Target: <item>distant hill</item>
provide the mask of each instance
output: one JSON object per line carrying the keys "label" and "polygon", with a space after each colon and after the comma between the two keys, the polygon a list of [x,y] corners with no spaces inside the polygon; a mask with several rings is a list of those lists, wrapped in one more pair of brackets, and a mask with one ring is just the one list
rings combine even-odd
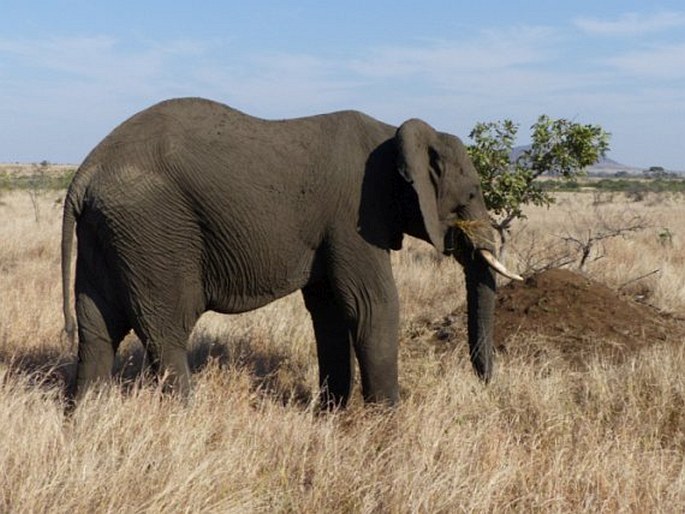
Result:
{"label": "distant hill", "polygon": [[[641,174],[643,170],[639,167],[623,164],[607,157],[601,157],[597,163],[591,166],[587,170],[589,174],[613,174],[620,171],[624,171],[630,174]],[[530,149],[532,145],[522,145],[514,148],[510,155],[510,160],[514,161],[525,151]]]}

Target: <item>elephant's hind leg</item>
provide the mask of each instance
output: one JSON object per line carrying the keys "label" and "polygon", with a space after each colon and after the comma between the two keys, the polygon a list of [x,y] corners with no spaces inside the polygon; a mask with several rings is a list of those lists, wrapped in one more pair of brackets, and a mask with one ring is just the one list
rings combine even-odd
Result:
{"label": "elephant's hind leg", "polygon": [[353,361],[350,326],[343,309],[339,305],[331,288],[324,283],[310,285],[302,290],[306,307],[310,313],[312,319],[317,345],[317,352],[319,368],[319,383],[321,391],[321,406],[325,408],[345,407],[350,395],[353,381]]}
{"label": "elephant's hind leg", "polygon": [[201,312],[200,308],[178,309],[169,306],[178,306],[180,302],[170,301],[167,297],[166,301],[152,302],[159,306],[153,313],[139,318],[134,329],[144,346],[146,350],[152,370],[163,383],[164,391],[178,396],[183,399],[187,399],[191,391],[190,368],[189,368],[187,347],[190,334]]}
{"label": "elephant's hind leg", "polygon": [[71,396],[76,399],[82,397],[90,386],[97,382],[102,382],[110,379],[116,351],[120,343],[130,329],[123,316],[119,315],[112,307],[102,300],[101,296],[89,287],[84,291],[78,292],[76,298],[76,310],[78,322],[78,358],[75,390],[71,390]]}
{"label": "elephant's hind leg", "polygon": [[183,399],[190,397],[191,385],[186,342],[189,334],[177,335],[179,336],[152,337],[143,341],[153,370],[163,383],[164,391],[178,396]]}

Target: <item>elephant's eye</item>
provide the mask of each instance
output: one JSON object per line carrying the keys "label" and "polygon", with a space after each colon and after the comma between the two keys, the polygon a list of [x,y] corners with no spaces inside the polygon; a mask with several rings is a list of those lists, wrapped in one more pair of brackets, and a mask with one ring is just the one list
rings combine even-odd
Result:
{"label": "elephant's eye", "polygon": [[482,194],[481,191],[480,185],[474,185],[473,187],[469,188],[469,192],[468,197],[469,202],[476,200]]}

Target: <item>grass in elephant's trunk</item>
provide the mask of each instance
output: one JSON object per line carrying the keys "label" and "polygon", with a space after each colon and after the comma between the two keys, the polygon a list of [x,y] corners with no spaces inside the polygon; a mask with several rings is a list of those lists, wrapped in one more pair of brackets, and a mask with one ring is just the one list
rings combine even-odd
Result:
{"label": "grass in elephant's trunk", "polygon": [[[494,240],[492,228],[488,219],[476,219],[474,220],[458,220],[453,223],[456,232],[468,242],[468,246],[479,252],[481,256],[494,271],[507,278],[518,281],[522,281],[523,277],[508,270],[496,257],[496,244]],[[464,260],[463,256],[460,258],[455,252],[455,256],[460,262]]]}
{"label": "grass in elephant's trunk", "polygon": [[459,219],[454,222],[454,227],[460,231],[473,245],[476,248],[482,248],[493,249],[495,246],[495,242],[492,236],[492,230],[488,219],[477,219],[473,220],[465,219]]}

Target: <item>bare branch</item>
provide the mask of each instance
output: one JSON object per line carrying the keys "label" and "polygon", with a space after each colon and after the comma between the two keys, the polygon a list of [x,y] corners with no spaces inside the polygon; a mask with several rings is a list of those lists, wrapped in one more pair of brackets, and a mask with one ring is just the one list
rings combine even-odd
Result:
{"label": "bare branch", "polygon": [[[586,264],[600,259],[606,255],[602,247],[602,243],[610,239],[618,237],[625,238],[628,234],[644,230],[650,226],[647,219],[643,216],[635,213],[627,213],[615,214],[610,218],[606,218],[595,204],[592,219],[599,219],[598,228],[591,227],[582,235],[568,234],[564,236],[559,236],[563,242],[575,248],[580,255],[578,262],[578,269],[583,270]],[[602,250],[603,254],[590,260],[591,253],[599,246]],[[573,218],[572,212],[568,215]]]}
{"label": "bare branch", "polygon": [[632,284],[639,281],[656,274],[660,273],[662,271],[659,269],[655,269],[655,270],[639,276],[623,283],[618,288],[619,291]]}

